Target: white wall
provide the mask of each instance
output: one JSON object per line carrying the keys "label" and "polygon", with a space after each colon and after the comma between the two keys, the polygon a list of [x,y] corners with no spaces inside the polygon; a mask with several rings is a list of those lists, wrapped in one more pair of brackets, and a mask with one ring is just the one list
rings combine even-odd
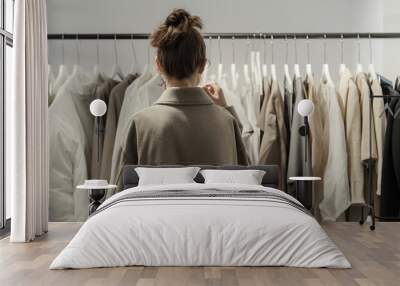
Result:
{"label": "white wall", "polygon": [[[382,53],[383,53],[383,69],[387,77],[393,80],[400,74],[400,54],[399,50],[400,46],[400,39],[392,39],[384,41]],[[384,31],[389,32],[400,32],[400,1],[396,0],[384,0],[383,21],[383,27]]]}
{"label": "white wall", "polygon": [[[378,32],[383,31],[383,1],[371,0],[303,0],[299,1],[281,0],[249,0],[245,1],[223,0],[205,0],[201,1],[187,0],[136,0],[48,0],[48,33],[123,33],[150,32],[160,23],[173,8],[182,7],[199,16],[203,19],[205,26],[205,32],[365,32]],[[89,68],[96,62],[96,41],[80,41],[80,52],[81,64]],[[101,59],[100,63],[104,70],[109,70],[114,60],[113,51],[113,41],[101,41],[100,48]],[[132,60],[131,46],[129,41],[118,41],[118,52],[121,64],[124,70],[128,71]],[[333,75],[336,74],[340,60],[339,41],[329,40],[327,52]],[[311,41],[311,61],[315,70],[318,74],[323,60],[322,41]],[[49,63],[56,65],[61,64],[61,41],[53,40],[49,44]],[[357,61],[356,45],[354,40],[345,40],[345,62],[353,67]],[[76,60],[76,41],[65,41],[65,62],[72,65]],[[276,41],[275,48],[275,62],[278,66],[280,73],[284,61],[285,47],[283,41]],[[147,41],[135,41],[140,66],[147,62]],[[379,71],[381,67],[381,45],[376,39],[373,43],[373,60],[376,64]],[[223,62],[230,63],[232,53],[231,42],[226,40],[222,42]],[[236,59],[239,64],[245,61],[245,41],[237,41]],[[297,44],[299,63],[302,67],[306,62],[305,42],[300,39]],[[362,62],[365,66],[369,63],[369,51],[368,40],[362,40],[361,56]],[[217,43],[213,40],[211,62],[217,62]],[[294,63],[293,41],[289,41],[289,65]],[[266,62],[270,62],[269,55]],[[262,43],[257,44],[262,48]]]}

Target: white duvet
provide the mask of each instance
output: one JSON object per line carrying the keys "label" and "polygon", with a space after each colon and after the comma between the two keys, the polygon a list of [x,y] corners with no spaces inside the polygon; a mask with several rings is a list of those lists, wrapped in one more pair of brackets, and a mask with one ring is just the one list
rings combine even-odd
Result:
{"label": "white duvet", "polygon": [[279,190],[259,186],[224,184],[192,184],[137,187],[126,190],[113,196],[100,206],[103,210],[89,218],[72,240],[51,264],[50,269],[108,267],[135,265],[156,266],[281,266],[349,268],[350,264],[313,217],[288,204],[252,198],[215,198],[211,197],[159,198],[125,201],[113,204],[118,198],[134,192],[177,190],[201,190],[211,188],[223,191],[260,190],[296,201]]}

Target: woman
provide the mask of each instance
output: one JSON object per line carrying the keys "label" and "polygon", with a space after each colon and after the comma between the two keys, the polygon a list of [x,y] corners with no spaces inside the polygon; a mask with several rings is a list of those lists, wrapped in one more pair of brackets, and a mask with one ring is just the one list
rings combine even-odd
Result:
{"label": "woman", "polygon": [[115,183],[121,184],[121,172],[124,165],[131,164],[145,164],[152,165],[179,164],[186,165],[195,164],[199,165],[204,164],[220,165],[227,164],[247,164],[247,157],[241,137],[240,129],[232,108],[227,107],[222,90],[214,85],[207,85],[203,88],[197,87],[206,64],[206,47],[202,36],[199,31],[203,27],[200,18],[196,16],[192,16],[184,10],[179,9],[173,11],[151,36],[151,45],[157,49],[156,63],[159,72],[165,81],[167,88],[154,105],[139,112],[134,115],[127,131],[127,139],[118,157],[118,176]]}

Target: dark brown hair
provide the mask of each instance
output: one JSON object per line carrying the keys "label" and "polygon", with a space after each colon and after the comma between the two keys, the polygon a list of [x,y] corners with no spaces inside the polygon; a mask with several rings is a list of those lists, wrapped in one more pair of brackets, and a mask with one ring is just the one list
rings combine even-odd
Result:
{"label": "dark brown hair", "polygon": [[204,67],[206,60],[206,46],[200,31],[203,25],[201,19],[197,16],[193,16],[183,9],[174,9],[166,19],[151,35],[151,45],[157,49],[157,54],[158,60],[164,72],[169,76],[179,79],[188,78],[194,74],[197,68]]}

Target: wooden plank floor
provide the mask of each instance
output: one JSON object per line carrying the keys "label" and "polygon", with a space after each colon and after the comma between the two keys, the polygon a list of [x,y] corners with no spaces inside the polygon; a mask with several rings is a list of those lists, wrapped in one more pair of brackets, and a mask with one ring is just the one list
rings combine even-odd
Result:
{"label": "wooden plank floor", "polygon": [[356,223],[334,223],[323,226],[352,264],[353,268],[348,270],[332,269],[311,269],[280,267],[133,267],[78,270],[48,270],[49,264],[73,236],[80,227],[80,223],[51,223],[49,234],[29,244],[10,244],[7,238],[0,241],[0,286],[35,285],[71,286],[80,285],[125,285],[148,286],[212,285],[243,286],[280,285],[360,285],[364,286],[377,285],[387,286],[394,285],[400,285],[400,223],[378,223],[376,231],[372,232],[365,226],[360,226]]}

